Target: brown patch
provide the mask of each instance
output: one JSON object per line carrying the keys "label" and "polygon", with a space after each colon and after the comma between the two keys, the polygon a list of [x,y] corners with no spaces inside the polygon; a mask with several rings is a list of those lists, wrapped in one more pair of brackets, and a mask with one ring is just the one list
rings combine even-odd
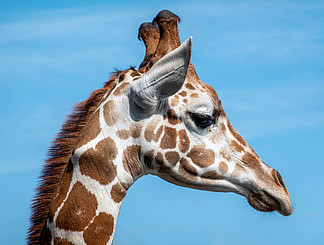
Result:
{"label": "brown patch", "polygon": [[124,140],[128,139],[131,135],[129,130],[118,130],[116,133],[116,134],[120,139]]}
{"label": "brown patch", "polygon": [[182,92],[178,94],[181,95],[183,97],[187,96],[187,92],[186,91],[182,91]]}
{"label": "brown patch", "polygon": [[102,212],[97,215],[94,220],[87,228],[84,232],[83,236],[84,240],[87,245],[102,245],[107,244],[108,240],[109,241],[114,230],[114,220],[113,215]]}
{"label": "brown patch", "polygon": [[215,180],[218,179],[222,179],[222,175],[221,177],[217,172],[213,170],[214,171],[209,171],[202,174],[201,177],[207,179],[211,179]]}
{"label": "brown patch", "polygon": [[70,159],[69,162],[64,173],[58,188],[57,194],[53,200],[52,204],[49,211],[49,221],[52,222],[55,214],[57,210],[65,199],[69,189],[72,178],[73,172],[73,165]]}
{"label": "brown patch", "polygon": [[169,109],[167,113],[168,121],[170,124],[175,125],[179,123],[181,123],[181,122],[178,118],[177,114],[176,113],[173,109]]}
{"label": "brown patch", "polygon": [[141,146],[139,145],[132,145],[130,146],[129,146],[123,151],[122,158],[124,169],[130,174],[134,177],[137,176],[139,176],[142,171],[142,168],[140,160],[141,148]]}
{"label": "brown patch", "polygon": [[96,111],[90,119],[88,123],[87,127],[85,127],[79,138],[76,143],[75,149],[77,149],[82,146],[89,142],[97,137],[101,130],[99,119],[99,111],[100,110]]}
{"label": "brown patch", "polygon": [[98,204],[96,199],[94,195],[87,190],[81,182],[77,182],[73,187],[68,197],[58,215],[56,221],[56,226],[61,229],[69,230],[74,231],[80,231],[84,230],[87,225],[88,225],[95,215]]}
{"label": "brown patch", "polygon": [[140,125],[132,125],[130,128],[130,130],[122,129],[124,130],[118,130],[116,133],[116,134],[120,139],[125,140],[129,138],[129,137],[138,138],[139,138],[141,134],[142,126]]}
{"label": "brown patch", "polygon": [[179,97],[180,96],[176,95],[172,98],[171,102],[171,106],[176,107],[174,106],[178,106],[179,102]]}
{"label": "brown patch", "polygon": [[184,153],[188,151],[189,150],[190,142],[188,135],[187,136],[186,130],[182,129],[179,132],[179,141],[178,146],[181,152]]}
{"label": "brown patch", "polygon": [[194,98],[198,98],[199,97],[198,93],[194,93],[190,95],[192,96],[190,97]]}
{"label": "brown patch", "polygon": [[54,244],[57,245],[73,245],[73,243],[71,243],[65,239],[56,237],[54,240]]}
{"label": "brown patch", "polygon": [[216,104],[221,108],[221,101],[220,101],[216,92],[214,89],[214,88],[207,84],[203,84],[203,85],[206,89],[208,93],[209,92],[210,95]]}
{"label": "brown patch", "polygon": [[185,87],[188,89],[192,90],[196,90],[195,89],[192,84],[187,82],[186,84],[185,82]]}
{"label": "brown patch", "polygon": [[105,120],[105,121],[109,127],[110,126],[114,125],[119,119],[118,116],[118,114],[115,110],[116,105],[115,101],[111,100],[110,100],[104,105],[103,110],[103,112]]}
{"label": "brown patch", "polygon": [[188,99],[184,99],[183,102],[186,103],[188,102]]}
{"label": "brown patch", "polygon": [[179,153],[175,151],[169,151],[165,153],[165,156],[168,161],[171,165],[175,166],[178,161],[179,161],[180,157]]}
{"label": "brown patch", "polygon": [[232,174],[234,177],[238,177],[241,173],[245,173],[246,171],[246,169],[242,166],[241,165],[241,164],[236,163],[234,170]]}
{"label": "brown patch", "polygon": [[226,163],[222,161],[219,163],[218,169],[219,167],[219,169],[222,173],[226,173],[228,171],[228,167]]}
{"label": "brown patch", "polygon": [[153,118],[148,124],[144,132],[144,136],[147,141],[150,142],[153,140],[156,142],[157,142],[161,135],[163,130],[163,126],[160,126],[156,133],[154,133],[155,130],[159,121],[157,118]]}
{"label": "brown patch", "polygon": [[198,174],[198,173],[195,167],[191,165],[187,159],[185,158],[181,158],[180,163],[179,170],[179,174],[185,177],[186,178],[190,178],[190,179],[194,178],[195,179]]}
{"label": "brown patch", "polygon": [[149,150],[151,151],[147,151],[144,156],[144,164],[149,168],[151,168],[153,161],[153,154],[154,150]]}
{"label": "brown patch", "polygon": [[127,193],[127,192],[123,186],[118,182],[112,187],[112,188],[110,193],[112,198],[115,203],[118,203],[122,201]]}
{"label": "brown patch", "polygon": [[224,123],[220,123],[220,128],[222,133],[224,133],[226,131],[226,127]]}
{"label": "brown patch", "polygon": [[221,153],[220,154],[225,160],[230,161],[231,159],[230,155],[229,155],[223,150],[219,152]]}
{"label": "brown patch", "polygon": [[243,137],[235,130],[229,121],[228,119],[227,121],[228,127],[233,136],[244,146],[248,145],[247,144]]}
{"label": "brown patch", "polygon": [[162,124],[154,135],[153,133],[153,139],[156,143],[158,141],[163,131],[163,127]]}
{"label": "brown patch", "polygon": [[215,155],[214,151],[210,149],[206,149],[205,145],[201,144],[200,144],[193,147],[192,148],[188,154],[188,158],[189,157],[192,159],[193,163],[197,165],[202,168],[207,167],[213,164],[214,163]]}
{"label": "brown patch", "polygon": [[133,124],[132,126],[131,124],[130,130],[131,136],[134,138],[139,138],[141,134],[142,129],[142,125],[137,124]]}
{"label": "brown patch", "polygon": [[165,164],[164,163],[163,156],[161,152],[158,152],[155,158],[155,160],[156,164],[161,165]]}
{"label": "brown patch", "polygon": [[172,149],[176,147],[177,141],[177,133],[176,129],[169,127],[165,127],[164,135],[163,136],[161,140],[160,147],[163,149]]}
{"label": "brown patch", "polygon": [[246,152],[242,158],[243,163],[247,166],[251,168],[258,168],[260,166],[260,162],[258,158],[250,153]]}
{"label": "brown patch", "polygon": [[232,140],[230,145],[236,150],[234,151],[241,152],[245,149],[240,145],[234,140]]}
{"label": "brown patch", "polygon": [[160,167],[159,165],[158,172],[159,173],[165,175],[171,175],[171,173],[170,168],[165,166],[166,165],[161,165]]}
{"label": "brown patch", "polygon": [[137,77],[142,75],[138,72],[139,71],[134,70],[130,73],[131,78],[132,77]]}
{"label": "brown patch", "polygon": [[119,96],[125,92],[126,88],[128,88],[130,84],[127,82],[123,82],[125,83],[120,84],[115,90],[113,93],[114,96]]}
{"label": "brown patch", "polygon": [[94,151],[93,147],[89,149],[79,158],[79,165],[81,173],[93,179],[98,181],[100,184],[105,185],[109,184],[116,176],[117,172],[116,167],[113,163],[113,161],[116,157],[118,152],[116,146],[115,141],[109,137],[99,142],[96,146]]}
{"label": "brown patch", "polygon": [[41,237],[40,240],[40,244],[45,245],[50,245],[51,243],[52,235],[50,229],[46,226],[48,225],[45,225],[43,230],[42,231]]}

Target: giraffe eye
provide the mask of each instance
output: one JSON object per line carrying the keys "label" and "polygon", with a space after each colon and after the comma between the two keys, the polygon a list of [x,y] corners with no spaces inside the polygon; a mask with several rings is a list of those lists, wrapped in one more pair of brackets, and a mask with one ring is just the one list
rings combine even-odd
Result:
{"label": "giraffe eye", "polygon": [[189,113],[189,114],[191,118],[197,126],[203,129],[204,129],[215,123],[215,119],[212,116],[203,114],[193,113]]}

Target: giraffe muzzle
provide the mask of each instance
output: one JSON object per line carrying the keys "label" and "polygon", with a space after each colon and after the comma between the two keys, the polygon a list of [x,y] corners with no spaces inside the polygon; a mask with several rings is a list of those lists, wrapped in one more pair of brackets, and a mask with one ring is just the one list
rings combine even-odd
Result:
{"label": "giraffe muzzle", "polygon": [[277,200],[267,193],[263,191],[258,193],[254,192],[251,191],[247,199],[250,205],[254,208],[259,211],[266,212],[271,212],[276,210],[280,210],[280,204]]}
{"label": "giraffe muzzle", "polygon": [[247,199],[250,205],[254,208],[259,211],[265,212],[269,212],[276,211],[285,216],[291,215],[293,209],[288,192],[279,173],[275,170],[273,171],[276,175],[277,179],[277,185],[270,188],[266,188],[262,190],[250,190],[248,196],[247,194]]}

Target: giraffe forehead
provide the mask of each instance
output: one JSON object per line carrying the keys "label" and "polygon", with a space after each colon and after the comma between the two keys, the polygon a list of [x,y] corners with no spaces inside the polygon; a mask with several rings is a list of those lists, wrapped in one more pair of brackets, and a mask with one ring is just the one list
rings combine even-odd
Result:
{"label": "giraffe forehead", "polygon": [[[173,104],[181,104],[191,109],[196,109],[200,108],[202,110],[206,110],[208,107],[210,111],[212,108],[217,109],[221,109],[221,104],[217,94],[214,89],[210,85],[204,84],[201,80],[195,81],[186,80],[186,82],[172,100]],[[173,103],[176,101],[177,103]]]}
{"label": "giraffe forehead", "polygon": [[199,113],[204,114],[208,114],[212,115],[214,110],[218,108],[213,102],[213,101],[208,94],[205,94],[199,91],[196,92],[190,94],[189,92],[187,97],[184,97],[178,96],[179,102],[179,111],[187,111]]}

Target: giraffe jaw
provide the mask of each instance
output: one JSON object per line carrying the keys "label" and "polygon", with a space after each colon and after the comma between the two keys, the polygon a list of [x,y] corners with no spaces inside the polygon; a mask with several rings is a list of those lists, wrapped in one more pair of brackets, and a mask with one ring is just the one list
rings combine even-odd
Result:
{"label": "giraffe jaw", "polygon": [[269,192],[266,190],[255,189],[244,185],[231,183],[234,188],[229,192],[233,192],[237,194],[245,197],[250,205],[250,206],[259,211],[264,212],[271,212],[276,211],[284,216],[288,216],[292,214],[293,208],[290,199],[289,195],[283,194],[281,191],[277,192],[270,189]]}
{"label": "giraffe jaw", "polygon": [[251,206],[255,209],[259,211],[266,212],[271,212],[277,210],[279,210],[280,206],[280,203],[275,199],[265,192],[255,193],[257,192],[250,192],[247,198],[247,200]]}
{"label": "giraffe jaw", "polygon": [[272,195],[269,193],[265,191],[253,192],[255,191],[250,191],[246,198],[250,205],[255,209],[259,211],[265,212],[269,212],[276,211],[281,214],[285,216],[290,216],[293,210],[289,197],[285,197]]}

